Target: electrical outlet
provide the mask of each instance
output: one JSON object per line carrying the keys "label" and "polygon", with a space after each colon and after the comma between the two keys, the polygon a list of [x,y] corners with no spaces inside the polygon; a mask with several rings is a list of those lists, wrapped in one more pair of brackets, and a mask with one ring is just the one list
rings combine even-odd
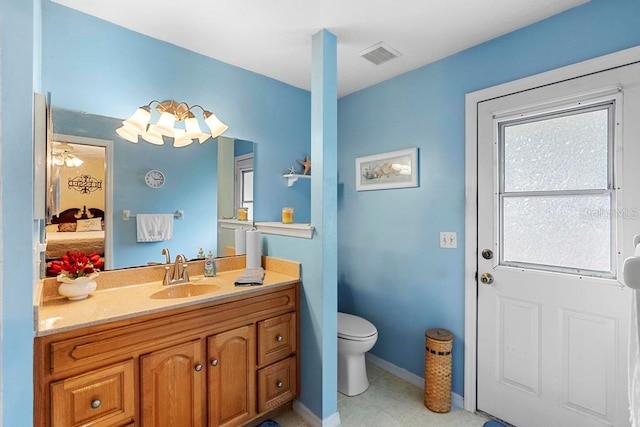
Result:
{"label": "electrical outlet", "polygon": [[457,248],[457,233],[455,232],[440,232],[440,247],[443,248],[451,248],[449,249]]}

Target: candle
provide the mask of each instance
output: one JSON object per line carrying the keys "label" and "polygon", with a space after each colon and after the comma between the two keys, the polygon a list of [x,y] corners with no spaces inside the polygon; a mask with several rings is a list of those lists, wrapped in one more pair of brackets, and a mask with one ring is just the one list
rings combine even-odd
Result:
{"label": "candle", "polygon": [[282,223],[286,224],[290,224],[294,222],[294,208],[292,207],[283,207],[282,210]]}
{"label": "candle", "polygon": [[237,210],[237,219],[240,221],[247,221],[248,219],[248,208],[244,207],[239,207]]}

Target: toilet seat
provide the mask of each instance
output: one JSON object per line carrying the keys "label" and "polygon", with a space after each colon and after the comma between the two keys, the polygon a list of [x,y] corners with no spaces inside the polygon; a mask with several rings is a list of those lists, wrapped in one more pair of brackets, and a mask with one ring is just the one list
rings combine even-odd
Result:
{"label": "toilet seat", "polygon": [[364,341],[371,340],[372,338],[377,336],[377,329],[372,323],[365,319],[354,315],[338,312],[338,320],[337,324],[338,338],[354,341]]}

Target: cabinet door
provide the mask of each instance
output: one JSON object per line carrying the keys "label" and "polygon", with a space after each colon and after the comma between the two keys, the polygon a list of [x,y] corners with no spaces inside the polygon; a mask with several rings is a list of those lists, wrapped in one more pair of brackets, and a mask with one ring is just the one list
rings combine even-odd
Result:
{"label": "cabinet door", "polygon": [[255,359],[256,355],[255,338],[255,325],[249,325],[208,337],[208,378],[209,426],[227,426],[238,425],[254,416],[255,412]]}
{"label": "cabinet door", "polygon": [[177,345],[145,355],[141,357],[141,416],[142,426],[174,426],[178,427],[195,426],[202,426],[204,422],[204,412],[205,381],[202,360],[202,345],[201,340],[196,340]]}

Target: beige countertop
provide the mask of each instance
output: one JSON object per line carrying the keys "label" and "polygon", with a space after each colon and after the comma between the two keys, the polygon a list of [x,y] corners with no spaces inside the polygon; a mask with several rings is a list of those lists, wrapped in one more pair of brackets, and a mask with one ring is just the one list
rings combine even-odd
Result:
{"label": "beige countertop", "polygon": [[154,293],[165,291],[174,285],[163,286],[159,280],[125,286],[100,288],[84,300],[72,301],[62,298],[43,299],[35,308],[36,336],[44,336],[66,331],[178,308],[210,302],[237,295],[256,292],[267,287],[288,285],[299,281],[299,274],[296,276],[266,269],[263,284],[256,286],[235,286],[234,282],[245,269],[218,272],[216,277],[193,276],[190,281],[194,286],[217,285],[216,289],[202,295],[164,299],[151,298]]}

